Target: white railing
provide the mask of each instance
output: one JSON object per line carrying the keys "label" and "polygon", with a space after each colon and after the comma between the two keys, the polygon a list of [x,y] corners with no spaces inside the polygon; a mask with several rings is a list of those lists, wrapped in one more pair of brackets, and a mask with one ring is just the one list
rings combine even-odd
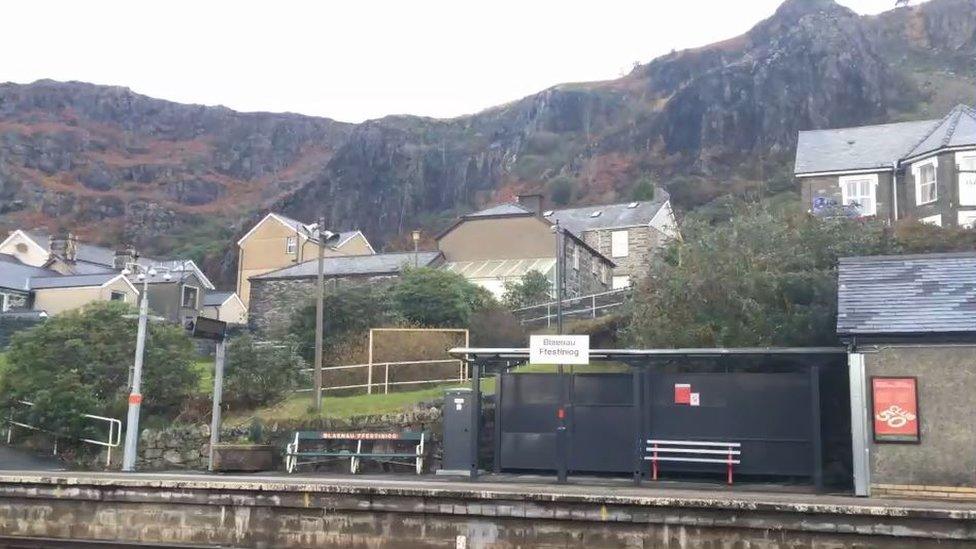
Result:
{"label": "white railing", "polygon": [[[632,289],[628,287],[588,295],[568,298],[563,298],[563,317],[584,316],[595,318],[602,315],[606,311],[624,304]],[[547,327],[551,326],[557,315],[558,300],[552,301],[515,309],[511,312],[520,319],[522,325],[545,321]]]}
{"label": "white railing", "polygon": [[[107,440],[98,440],[86,438],[80,438],[79,441],[107,448],[106,457],[106,465],[111,466],[112,449],[117,447],[121,444],[122,423],[119,419],[89,414],[79,414],[84,418],[107,422],[109,428]],[[58,446],[57,441],[60,434],[21,422],[14,421],[12,411],[10,417],[6,420],[8,424],[6,443],[9,445],[12,441],[13,427],[20,427],[26,429],[50,434],[55,437],[55,441],[53,453],[57,455]],[[33,402],[21,400],[20,404],[30,407],[34,406]]]}
{"label": "white railing", "polygon": [[[436,360],[401,361],[397,362],[378,362],[327,367],[322,367],[323,374],[333,371],[367,369],[367,383],[359,384],[323,387],[321,391],[331,391],[366,388],[368,395],[372,393],[374,387],[383,387],[383,393],[388,395],[390,386],[397,386],[456,382],[466,382],[468,375],[468,366],[464,361],[457,359],[440,359]],[[446,379],[431,379],[404,381],[390,381],[390,369],[402,366],[419,365],[430,365],[433,364],[457,364],[458,376]],[[383,368],[383,382],[373,382],[373,371],[378,368]],[[299,389],[295,392],[313,392],[314,388]],[[303,368],[301,372],[313,372],[314,368]]]}

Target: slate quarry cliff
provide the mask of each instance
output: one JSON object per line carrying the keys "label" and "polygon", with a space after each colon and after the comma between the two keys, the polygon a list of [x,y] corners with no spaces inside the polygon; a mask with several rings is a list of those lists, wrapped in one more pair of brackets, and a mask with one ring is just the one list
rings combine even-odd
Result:
{"label": "slate quarry cliff", "polygon": [[220,234],[229,237],[270,207],[304,220],[323,215],[335,229],[360,228],[381,246],[415,225],[435,229],[456,214],[523,191],[542,191],[556,201],[576,203],[628,200],[643,177],[668,187],[680,207],[694,207],[725,193],[753,188],[784,189],[793,184],[788,172],[798,130],[941,116],[957,102],[976,103],[976,0],[937,0],[872,16],[861,16],[828,0],[787,0],[775,13],[742,36],[700,48],[674,52],[640,66],[618,80],[556,86],[529,97],[473,115],[446,120],[398,115],[355,125],[294,114],[238,113],[225,108],[185,105],[144,97],[123,88],[49,81],[0,85],[0,227],[66,227],[97,241],[128,240],[159,253],[176,249],[228,259],[217,248],[192,249],[193,244]]}

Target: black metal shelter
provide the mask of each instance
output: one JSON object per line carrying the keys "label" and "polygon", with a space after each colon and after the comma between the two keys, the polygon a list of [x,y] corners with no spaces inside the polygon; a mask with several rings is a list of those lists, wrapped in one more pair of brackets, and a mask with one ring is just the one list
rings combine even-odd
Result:
{"label": "black metal shelter", "polygon": [[[472,429],[479,429],[482,375],[496,374],[495,470],[556,470],[560,481],[565,480],[569,470],[599,473],[630,473],[638,484],[645,473],[645,442],[652,433],[659,438],[733,438],[743,443],[743,473],[762,475],[808,476],[818,488],[823,482],[825,453],[850,464],[850,428],[846,347],[810,347],[806,348],[731,348],[620,350],[590,350],[590,362],[612,362],[628,366],[626,373],[560,374],[508,374],[510,370],[528,362],[529,349],[455,348],[450,353],[470,363],[473,383]],[[670,406],[674,386],[688,384],[700,388],[705,406],[692,408]],[[478,456],[478,431],[474,431],[471,456]],[[478,478],[478,462],[470,463],[470,479]],[[676,470],[696,471],[694,464]]]}

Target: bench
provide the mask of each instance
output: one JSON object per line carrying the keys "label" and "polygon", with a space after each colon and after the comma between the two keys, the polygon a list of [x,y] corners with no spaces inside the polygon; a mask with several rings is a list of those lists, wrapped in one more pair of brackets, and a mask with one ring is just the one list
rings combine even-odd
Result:
{"label": "bench", "polygon": [[[284,456],[287,471],[292,474],[299,465],[312,464],[331,459],[350,458],[350,472],[356,475],[360,469],[361,460],[366,459],[399,465],[414,466],[418,475],[422,473],[424,464],[425,444],[430,435],[423,431],[383,432],[342,432],[320,431],[296,431],[292,442],[286,445]],[[409,450],[398,451],[394,450],[378,452],[372,450],[373,443],[377,441],[387,442],[392,446],[409,446]],[[347,448],[337,449],[328,449],[327,444],[332,441],[355,442],[355,451]],[[364,443],[368,448],[364,450]]]}
{"label": "bench", "polygon": [[732,442],[685,441],[675,440],[648,439],[646,451],[648,455],[644,459],[651,462],[651,469],[653,481],[658,479],[659,462],[713,463],[726,465],[727,473],[727,481],[730,486],[733,482],[733,466],[740,464],[741,454],[741,444]]}

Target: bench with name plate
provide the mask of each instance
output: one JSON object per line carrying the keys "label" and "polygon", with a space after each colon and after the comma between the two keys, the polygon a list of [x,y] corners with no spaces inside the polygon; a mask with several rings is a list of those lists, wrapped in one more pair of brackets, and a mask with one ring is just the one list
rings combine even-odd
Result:
{"label": "bench with name plate", "polygon": [[644,459],[651,462],[651,471],[653,480],[658,480],[659,462],[675,462],[717,464],[725,465],[728,485],[733,484],[733,466],[741,463],[741,444],[733,442],[691,441],[652,439],[648,439],[646,450],[647,454]]}
{"label": "bench with name plate", "polygon": [[[424,431],[374,432],[296,431],[292,442],[286,445],[284,458],[287,471],[292,474],[299,466],[319,463],[332,459],[350,458],[350,470],[352,474],[359,473],[361,461],[365,459],[380,462],[414,467],[418,475],[422,473],[425,459],[425,444],[429,439],[429,434]],[[383,442],[381,450],[373,450],[377,442]],[[338,444],[346,447],[336,448]]]}

